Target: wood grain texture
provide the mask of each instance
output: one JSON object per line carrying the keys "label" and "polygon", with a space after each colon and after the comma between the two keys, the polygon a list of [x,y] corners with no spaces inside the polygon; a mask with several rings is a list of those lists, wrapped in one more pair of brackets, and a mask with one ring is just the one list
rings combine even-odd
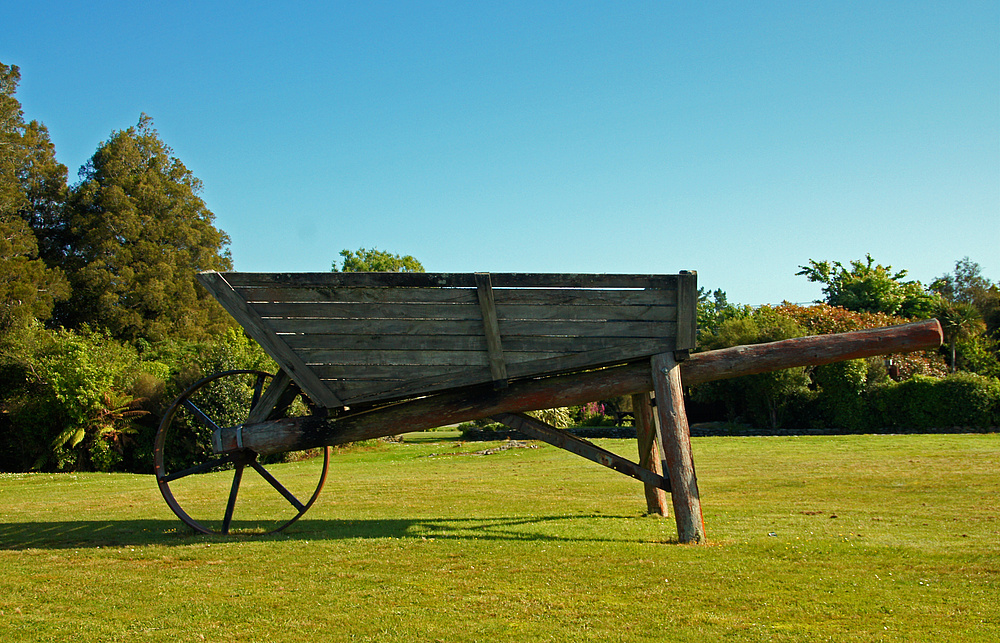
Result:
{"label": "wood grain texture", "polygon": [[[651,404],[649,392],[631,394],[631,399],[636,430],[639,456],[639,465],[659,475],[663,475],[662,461],[656,440],[659,429],[654,409]],[[669,502],[665,491],[655,485],[645,484],[644,491],[647,507],[647,513],[654,515],[669,516]]]}
{"label": "wood grain texture", "polygon": [[[227,284],[226,297],[243,325],[253,329],[254,336],[272,355],[315,400],[320,384],[343,405],[392,400],[438,392],[449,386],[467,386],[490,380],[503,387],[511,377],[521,378],[599,367],[678,348],[676,335],[693,323],[693,310],[685,298],[692,293],[693,275],[643,275],[396,273],[210,273],[205,279]],[[678,314],[692,314],[692,319],[678,323]],[[304,367],[314,378],[301,375]],[[425,365],[426,373],[413,369]],[[484,378],[482,366],[490,367]]]}
{"label": "wood grain texture", "polygon": [[[517,412],[583,404],[591,401],[654,390],[649,359],[643,359],[625,365],[558,376],[514,381],[503,392],[476,386],[389,405],[380,409],[328,419],[293,419],[281,422],[266,422],[246,427],[242,435],[248,447],[265,454],[340,444],[490,417],[501,412]],[[694,354],[680,366],[684,386],[771,370],[871,356],[937,348],[941,345],[943,334],[937,319],[903,325],[832,335],[807,337],[751,346],[742,346]],[[223,429],[218,441],[223,450],[235,447],[235,430]]]}
{"label": "wood grain texture", "polygon": [[202,273],[197,276],[202,284],[236,320],[253,339],[258,342],[279,365],[314,402],[328,408],[335,408],[343,405],[339,398],[329,390],[284,341],[248,306],[219,273]]}
{"label": "wood grain texture", "polygon": [[489,273],[476,273],[477,291],[479,305],[483,323],[483,329],[487,346],[487,359],[495,388],[506,388],[508,377],[498,320],[498,315]]}
{"label": "wood grain texture", "polygon": [[690,440],[690,433],[684,403],[679,364],[675,360],[672,353],[663,353],[650,359],[651,373],[656,399],[656,412],[658,419],[659,435],[657,440],[662,459],[662,466],[670,480],[672,501],[679,542],[684,543],[705,543],[705,530]]}
{"label": "wood grain texture", "polygon": [[[230,272],[221,274],[235,288],[249,287],[328,288],[347,287],[352,288],[375,287],[476,288],[474,273],[371,273],[355,272],[333,273],[270,273]],[[494,288],[574,288],[657,289],[668,290],[677,288],[677,275],[536,273],[490,273]]]}

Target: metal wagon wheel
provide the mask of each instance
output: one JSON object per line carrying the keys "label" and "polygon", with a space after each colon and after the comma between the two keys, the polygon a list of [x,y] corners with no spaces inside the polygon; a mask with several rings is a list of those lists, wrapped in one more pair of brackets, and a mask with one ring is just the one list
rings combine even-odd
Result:
{"label": "metal wagon wheel", "polygon": [[[240,533],[267,534],[281,531],[296,521],[312,506],[322,489],[329,468],[330,448],[324,448],[322,468],[315,486],[294,475],[294,484],[283,484],[264,468],[256,452],[246,448],[222,455],[213,453],[210,436],[216,428],[242,425],[260,398],[272,374],[250,370],[233,370],[214,374],[195,383],[174,401],[162,418],[154,443],[154,470],[159,488],[168,505],[183,522],[199,532],[210,534],[229,534],[232,527],[240,489],[249,481],[242,475],[248,466],[266,483],[258,497],[267,500],[269,505],[263,513],[247,511],[241,506],[239,527]],[[226,486],[229,492],[223,510],[206,497],[226,495]],[[233,471],[231,483],[226,484],[229,469]]]}

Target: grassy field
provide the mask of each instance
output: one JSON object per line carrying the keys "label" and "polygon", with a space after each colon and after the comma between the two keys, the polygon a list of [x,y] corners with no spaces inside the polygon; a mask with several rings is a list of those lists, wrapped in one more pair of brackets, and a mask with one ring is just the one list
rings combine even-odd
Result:
{"label": "grassy field", "polygon": [[[641,484],[554,448],[512,449],[486,456],[468,454],[494,445],[451,441],[447,434],[428,433],[397,443],[337,452],[325,490],[309,513],[284,534],[262,538],[193,536],[170,514],[150,476],[91,474],[0,474],[0,641],[1000,641],[1000,435],[856,436],[783,438],[700,438],[693,441],[709,542],[708,546],[677,546],[673,520],[644,516]],[[316,460],[278,466],[282,480],[313,476]],[[632,441],[600,440],[601,445],[634,459]],[[229,484],[204,477],[206,496]]]}

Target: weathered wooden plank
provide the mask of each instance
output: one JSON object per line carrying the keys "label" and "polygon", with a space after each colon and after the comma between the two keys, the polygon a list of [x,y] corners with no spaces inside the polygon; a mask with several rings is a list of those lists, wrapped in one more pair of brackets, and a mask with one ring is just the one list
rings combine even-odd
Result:
{"label": "weathered wooden plank", "polygon": [[[270,287],[250,287],[234,288],[248,302],[302,302],[385,303],[454,303],[477,304],[476,288],[440,288],[370,287],[360,288],[342,287],[320,288]],[[576,305],[580,306],[595,305],[676,305],[677,289],[612,289],[544,288],[494,288],[494,297],[497,304]]]}
{"label": "weathered wooden plank", "polygon": [[513,378],[556,373],[621,363],[660,352],[663,347],[669,347],[665,350],[674,350],[674,338],[667,338],[643,342],[628,343],[617,347],[579,353],[557,357],[520,362],[510,359],[507,368],[509,376]]}
{"label": "weathered wooden plank", "polygon": [[426,320],[340,320],[335,324],[331,324],[329,320],[317,319],[289,319],[275,318],[267,321],[276,333],[369,335],[374,334],[399,335],[482,335],[482,319],[458,321]]}
{"label": "weathered wooden plank", "polygon": [[599,289],[620,288],[653,288],[666,290],[676,288],[677,275],[639,274],[604,274],[540,273],[490,273],[494,288],[511,288],[515,287],[538,288],[595,288]]}
{"label": "weathered wooden plank", "polygon": [[[435,351],[458,350],[487,350],[485,337],[480,335],[353,335],[313,334],[281,335],[284,340],[292,349],[301,354],[314,350],[424,350]],[[566,354],[618,347],[629,342],[645,341],[649,338],[592,337],[538,336],[509,336],[502,339],[504,348],[508,352],[550,352]]]}
{"label": "weathered wooden plank", "polygon": [[668,479],[598,446],[522,413],[500,413],[491,418],[529,436],[588,459],[609,468],[666,491],[670,491],[670,483]]}
{"label": "weathered wooden plank", "polygon": [[481,321],[478,304],[394,303],[371,304],[363,303],[304,303],[295,302],[291,303],[254,303],[249,305],[264,319],[277,317],[330,319],[332,323],[342,320],[362,320],[385,319],[459,321],[464,320]]}
{"label": "weathered wooden plank", "polygon": [[[377,364],[361,365],[326,364],[313,364],[309,366],[322,380],[345,379],[419,379],[430,376],[446,375],[454,373],[458,370],[474,370],[466,368],[458,368],[454,365],[411,365],[403,364],[381,365]],[[489,381],[488,367],[483,363],[481,370],[476,366],[477,372],[486,373],[486,378],[478,380],[479,383]]]}
{"label": "weathered wooden plank", "polygon": [[[471,386],[491,381],[492,375],[487,367],[448,366],[380,365],[332,365],[325,364],[310,366],[346,403],[357,403],[363,401],[392,400],[418,396],[448,389]],[[509,377],[525,377],[559,373],[579,369],[583,363],[589,368],[649,356],[656,349],[670,348],[670,343],[636,349],[631,353],[616,349],[612,351],[594,351],[589,354],[577,354],[564,358],[533,359],[526,361],[509,360],[510,356],[520,359],[528,355],[505,353]],[[328,382],[329,378],[346,382],[341,385]]]}
{"label": "weathered wooden plank", "polygon": [[[302,360],[311,367],[337,365],[345,366],[384,365],[445,366],[489,366],[489,358],[486,351],[364,350],[319,350],[315,351],[298,351]],[[582,353],[563,353],[552,351],[533,351],[531,352],[506,352],[506,363],[512,364],[538,361],[578,355]],[[620,347],[598,351],[589,351],[589,353],[620,353],[632,356],[649,353],[639,348],[629,348],[629,344],[624,344]]]}
{"label": "weathered wooden plank", "polygon": [[346,380],[341,387],[334,390],[342,390],[348,395],[350,404],[374,402],[396,401],[461,388],[484,384],[491,381],[491,374],[488,367],[477,367],[459,371],[451,369],[441,374],[432,374],[430,370],[424,377],[416,377],[403,380]]}
{"label": "weathered wooden plank", "polygon": [[315,303],[326,302],[361,303],[377,304],[386,303],[438,303],[477,304],[477,297],[475,288],[379,288],[375,287],[359,288],[340,287],[334,288],[251,287],[244,287],[234,289],[249,302],[310,302]]}
{"label": "weathered wooden plank", "polygon": [[489,273],[476,273],[477,291],[487,348],[488,363],[495,388],[505,388],[507,384],[507,373],[498,322],[497,311],[493,296],[492,286]]}
{"label": "weathered wooden plank", "polygon": [[[270,318],[266,322],[278,334],[403,335],[465,335],[482,336],[482,320],[457,321],[412,319],[408,320],[338,320],[335,324],[323,319],[294,319]],[[545,321],[501,320],[500,325],[501,336],[505,342],[512,336],[610,337],[655,338],[675,335],[675,322],[669,321]]]}
{"label": "weathered wooden plank", "polygon": [[505,321],[521,320],[554,321],[571,321],[575,322],[590,321],[602,322],[613,321],[676,321],[678,309],[674,306],[655,306],[651,305],[619,306],[606,305],[596,306],[530,305],[506,304],[497,306],[497,313],[500,320]]}
{"label": "weathered wooden plank", "polygon": [[356,272],[336,273],[330,272],[272,273],[233,272],[224,274],[226,279],[235,287],[268,287],[272,286],[298,288],[375,287],[456,287],[475,288],[474,275],[467,273],[370,273]]}
{"label": "weathered wooden plank", "polygon": [[690,433],[684,404],[680,367],[670,352],[652,356],[650,362],[660,431],[658,440],[662,459],[662,466],[670,479],[671,497],[679,539],[680,543],[703,543],[705,539],[705,530],[690,441]]}
{"label": "weathered wooden plank", "polygon": [[438,351],[416,350],[318,350],[314,351],[298,351],[305,364],[314,365],[426,365],[489,366],[489,361],[485,351]]}
{"label": "weathered wooden plank", "polygon": [[[349,365],[315,364],[310,366],[322,380],[361,380],[382,379],[401,380],[398,386],[392,386],[392,399],[422,395],[430,392],[485,383],[492,379],[488,367],[393,365]],[[555,358],[535,359],[527,361],[508,361],[507,368],[509,377],[525,377],[556,373],[579,369],[584,365],[589,368],[609,363],[619,363],[672,349],[672,340],[659,341],[637,346],[594,351]],[[332,390],[338,391],[351,389],[350,383],[342,389],[328,383]],[[523,355],[513,354],[519,358]]]}
{"label": "weathered wooden plank", "polygon": [[[560,376],[514,381],[507,390],[495,391],[481,387],[447,392],[387,406],[375,411],[343,416],[328,420],[317,418],[270,421],[246,427],[242,433],[246,445],[261,454],[303,449],[369,439],[489,417],[502,412],[516,412],[582,404],[595,400],[653,390],[650,360],[645,359],[627,365]],[[903,325],[832,335],[798,338],[751,346],[742,346],[694,354],[681,365],[684,386],[688,386],[743,375],[812,364],[816,365],[871,356],[937,348],[942,344],[943,333],[937,319]],[[235,449],[235,430],[223,427],[218,442],[223,450]]]}
{"label": "weathered wooden plank", "polygon": [[494,296],[498,305],[518,304],[523,305],[599,306],[607,305],[616,306],[634,306],[651,305],[676,306],[677,290],[646,289],[642,290],[626,289],[610,290],[606,289],[544,288],[530,288],[502,289],[494,288]]}
{"label": "weathered wooden plank", "polygon": [[[656,438],[658,431],[656,414],[650,402],[650,394],[646,392],[631,394],[631,399],[636,428],[639,457],[639,465],[659,475],[663,475],[662,459],[656,443]],[[655,515],[665,516],[669,515],[666,492],[654,485],[644,484],[644,491],[647,507],[647,513]]]}
{"label": "weathered wooden plank", "polygon": [[462,350],[481,351],[485,353],[487,349],[485,338],[481,335],[384,335],[375,334],[353,335],[315,334],[282,335],[289,346],[301,354],[317,350],[424,350],[433,351]]}
{"label": "weathered wooden plank", "polygon": [[280,338],[235,292],[219,273],[203,273],[198,276],[201,283],[235,319],[253,339],[262,346],[314,402],[328,408],[334,408],[342,405],[340,401]]}
{"label": "weathered wooden plank", "polygon": [[[473,273],[363,273],[359,272],[337,273],[330,272],[316,273],[267,273],[231,272],[222,274],[233,287],[260,287],[277,286],[299,288],[366,287],[433,287],[476,288],[475,279]],[[528,287],[533,288],[647,288],[666,289],[676,288],[677,275],[621,274],[509,273],[490,273],[494,288]]]}
{"label": "weathered wooden plank", "polygon": [[512,336],[547,336],[657,338],[675,335],[676,322],[671,321],[611,321],[589,320],[572,321],[562,320],[500,320],[501,334],[505,340]]}
{"label": "weathered wooden plank", "polygon": [[[447,321],[481,319],[479,306],[472,304],[388,303],[382,304],[293,302],[289,303],[253,303],[249,305],[263,318],[268,319],[277,317],[306,319],[310,318],[329,319],[333,322],[344,320],[402,319],[413,320],[442,320]],[[493,309],[500,320],[557,320],[602,322],[607,321],[674,321],[677,316],[676,306],[651,306],[647,305],[625,306],[596,306],[532,305],[506,304],[502,306],[494,305]]]}

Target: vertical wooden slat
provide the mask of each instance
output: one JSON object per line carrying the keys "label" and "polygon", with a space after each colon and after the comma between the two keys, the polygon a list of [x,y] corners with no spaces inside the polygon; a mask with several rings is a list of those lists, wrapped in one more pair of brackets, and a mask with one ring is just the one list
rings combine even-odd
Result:
{"label": "vertical wooden slat", "polygon": [[198,274],[199,280],[255,341],[259,343],[279,364],[314,402],[325,408],[335,408],[343,406],[342,402],[288,346],[258,315],[219,273],[207,272]]}
{"label": "vertical wooden slat", "polygon": [[677,350],[689,350],[695,348],[697,317],[697,274],[693,271],[682,271],[677,277],[678,288],[677,297],[677,331],[676,346]]}
{"label": "vertical wooden slat", "polygon": [[651,357],[652,378],[656,397],[656,406],[660,431],[659,440],[664,468],[667,472],[671,487],[671,496],[680,543],[704,543],[705,531],[696,476],[691,449],[689,428],[684,407],[680,368],[672,353],[664,353]]}
{"label": "vertical wooden slat", "polygon": [[499,327],[491,281],[489,273],[475,273],[479,303],[482,314],[490,367],[495,389],[507,388],[508,378],[500,336]]}
{"label": "vertical wooden slat", "polygon": [[[659,475],[664,475],[661,459],[656,443],[657,419],[653,408],[650,402],[650,395],[647,391],[631,395],[632,406],[636,429],[639,455],[639,465]],[[647,506],[647,513],[663,516],[669,516],[667,493],[655,485],[645,484],[644,489]]]}

